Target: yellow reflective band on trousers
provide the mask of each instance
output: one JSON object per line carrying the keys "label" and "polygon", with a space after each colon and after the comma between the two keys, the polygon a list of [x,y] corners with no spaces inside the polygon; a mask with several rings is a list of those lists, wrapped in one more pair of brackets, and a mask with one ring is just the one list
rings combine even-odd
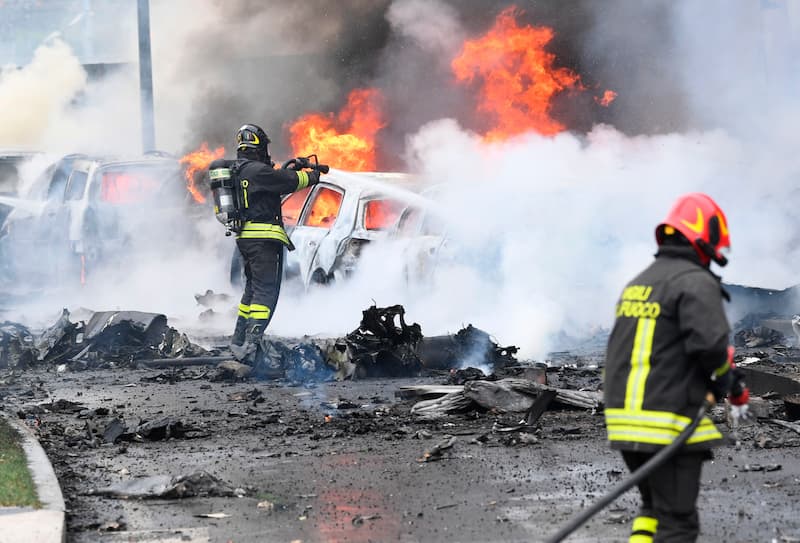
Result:
{"label": "yellow reflective band on trousers", "polygon": [[[635,442],[659,445],[669,445],[691,422],[691,418],[665,411],[641,410],[631,410],[616,408],[606,408],[604,412],[609,441]],[[704,417],[699,425],[687,442],[688,445],[722,438],[721,434],[708,417]]]}
{"label": "yellow reflective band on trousers", "polygon": [[298,185],[296,191],[298,191],[307,187],[309,180],[307,172],[301,171],[297,171],[298,181]]}
{"label": "yellow reflective band on trousers", "polygon": [[240,316],[247,319],[250,315],[250,305],[246,305],[240,303],[238,309],[238,316]]}
{"label": "yellow reflective band on trousers", "polygon": [[272,239],[280,241],[285,244],[289,245],[289,237],[281,226],[267,223],[257,223],[248,221],[244,223],[241,232],[236,236],[241,239]]}
{"label": "yellow reflective band on trousers", "polygon": [[632,532],[647,532],[652,535],[655,534],[658,525],[658,521],[656,518],[647,516],[639,516],[634,519],[632,526]]}
{"label": "yellow reflective band on trousers", "polygon": [[625,408],[629,410],[640,410],[644,400],[646,380],[650,370],[650,360],[656,323],[656,319],[650,318],[639,318],[630,359],[631,368],[626,389]]}
{"label": "yellow reflective band on trousers", "polygon": [[634,534],[636,535],[631,535],[629,539],[628,538],[628,543],[653,543],[653,536],[649,535],[641,534]]}
{"label": "yellow reflective band on trousers", "polygon": [[250,319],[263,320],[269,319],[271,312],[270,308],[268,306],[257,304],[251,304],[249,317]]}

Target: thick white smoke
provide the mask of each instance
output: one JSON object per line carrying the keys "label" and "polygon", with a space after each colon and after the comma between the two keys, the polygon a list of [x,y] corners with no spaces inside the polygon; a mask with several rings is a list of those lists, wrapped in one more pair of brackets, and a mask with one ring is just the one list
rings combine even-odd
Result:
{"label": "thick white smoke", "polygon": [[78,60],[72,53],[68,45],[57,39],[37,49],[30,64],[20,69],[8,66],[0,74],[0,147],[26,149],[38,149],[50,142],[52,129],[64,120],[65,110],[69,104],[86,86],[86,73]]}
{"label": "thick white smoke", "polygon": [[[556,345],[552,336],[562,330],[577,336],[610,324],[613,302],[623,284],[649,262],[655,249],[653,231],[679,193],[705,190],[721,204],[729,219],[734,253],[723,277],[730,282],[778,288],[795,284],[800,248],[795,230],[800,157],[793,145],[800,116],[797,61],[799,13],[791,2],[722,2],[683,1],[633,5],[628,2],[587,3],[594,15],[594,29],[582,45],[592,51],[617,40],[667,49],[672,56],[667,72],[649,73],[645,62],[628,79],[647,80],[651,89],[662,79],[681,100],[651,103],[661,118],[671,114],[690,130],[635,137],[603,124],[582,135],[564,133],[550,139],[529,133],[506,143],[487,144],[449,113],[429,112],[450,97],[445,91],[409,87],[408,111],[393,111],[398,121],[423,111],[431,120],[407,140],[405,155],[410,170],[440,188],[441,212],[450,220],[446,233],[456,247],[468,248],[469,261],[441,265],[427,284],[408,284],[403,277],[403,256],[393,246],[371,247],[355,280],[332,289],[299,294],[287,285],[269,332],[289,335],[340,334],[354,329],[366,305],[405,303],[409,319],[421,323],[425,334],[453,332],[468,323],[484,328],[502,343],[522,346],[524,356],[540,357]],[[352,2],[340,12],[325,1],[292,13],[279,4],[231,18],[225,2],[152,1],[153,55],[158,147],[179,154],[200,125],[229,135],[256,112],[268,120],[283,112],[312,110],[346,90],[319,74],[321,66],[308,63],[309,53],[354,27],[346,23],[369,10],[369,3]],[[135,71],[124,71],[100,83],[87,85],[76,61],[53,43],[48,53],[70,77],[53,86],[53,68],[33,70],[33,65],[4,78],[0,86],[0,108],[19,108],[7,78],[39,73],[36,85],[55,93],[37,113],[50,112],[36,127],[47,126],[45,135],[29,135],[22,120],[10,129],[11,137],[63,151],[138,152],[138,90]],[[192,245],[170,261],[142,256],[135,267],[109,271],[101,287],[46,299],[47,310],[56,314],[61,305],[162,311],[191,327],[200,311],[191,296],[208,288],[240,294],[228,285],[226,267],[234,245],[209,214]],[[407,46],[430,55],[430,62],[440,73],[467,32],[458,3],[395,0],[386,13],[397,51]],[[425,81],[417,55],[414,70],[396,61],[404,56],[388,51],[378,81]],[[654,45],[647,30],[629,22],[640,16],[652,17],[656,10],[671,38]],[[268,49],[282,69],[267,70],[247,64],[247,49],[257,58]],[[201,98],[217,94],[224,109],[201,109]],[[620,91],[619,100],[647,101],[647,97],[629,97],[610,80],[602,86]],[[219,319],[219,332],[231,332],[232,314]],[[112,118],[114,135],[107,133]]]}
{"label": "thick white smoke", "polygon": [[[795,213],[800,165],[793,136],[799,111],[797,70],[791,70],[798,44],[798,13],[789,18],[761,12],[758,2],[741,3],[732,11],[729,3],[678,2],[669,10],[678,44],[672,68],[681,78],[689,109],[679,112],[698,128],[688,132],[648,136],[628,136],[609,126],[596,126],[586,137],[565,133],[550,139],[531,134],[500,144],[487,144],[452,120],[432,121],[408,140],[407,161],[427,181],[444,185],[441,212],[449,217],[448,238],[486,258],[470,266],[456,265],[438,269],[429,287],[408,286],[389,265],[389,254],[366,258],[359,277],[361,286],[339,296],[329,293],[304,298],[300,305],[283,301],[274,326],[290,333],[304,315],[315,315],[302,324],[330,331],[342,328],[341,316],[349,323],[372,296],[379,304],[404,303],[411,318],[422,323],[425,333],[453,332],[468,321],[493,333],[500,342],[521,345],[524,355],[541,357],[554,346],[553,337],[561,330],[581,336],[611,323],[613,304],[624,283],[649,263],[655,250],[654,229],[680,193],[703,191],[713,196],[728,214],[733,246],[730,265],[723,270],[726,281],[780,289],[796,283],[800,259]],[[395,2],[390,14],[397,31],[433,50],[441,49],[440,37],[426,33],[426,9],[413,0]],[[622,24],[617,10],[605,15],[599,6],[597,27],[609,29]],[[759,47],[760,55],[744,55],[743,47]],[[709,20],[725,20],[725,25],[708,25]],[[333,314],[312,308],[335,307]]]}

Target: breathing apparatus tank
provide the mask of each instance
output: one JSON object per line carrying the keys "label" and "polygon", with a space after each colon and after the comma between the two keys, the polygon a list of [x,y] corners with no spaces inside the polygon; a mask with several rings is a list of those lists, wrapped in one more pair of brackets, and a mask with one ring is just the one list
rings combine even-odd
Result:
{"label": "breathing apparatus tank", "polygon": [[212,162],[209,168],[209,179],[214,205],[216,219],[226,227],[225,235],[230,236],[232,232],[239,232],[242,224],[238,193],[236,189],[237,178],[235,161],[220,159]]}

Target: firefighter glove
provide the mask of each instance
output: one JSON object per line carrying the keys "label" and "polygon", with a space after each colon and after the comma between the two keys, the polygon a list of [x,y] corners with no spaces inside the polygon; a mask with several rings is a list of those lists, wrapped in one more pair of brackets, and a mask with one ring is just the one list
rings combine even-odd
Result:
{"label": "firefighter glove", "polygon": [[731,407],[731,415],[735,422],[749,419],[749,400],[750,392],[744,380],[744,373],[739,369],[734,367],[731,371],[733,375],[733,383],[728,397]]}
{"label": "firefighter glove", "polygon": [[727,353],[727,357],[725,363],[721,368],[728,368],[720,375],[715,375],[710,382],[709,387],[717,402],[723,401],[732,389],[735,379],[735,372],[740,371],[735,369],[734,356],[735,351],[733,346],[728,346]]}

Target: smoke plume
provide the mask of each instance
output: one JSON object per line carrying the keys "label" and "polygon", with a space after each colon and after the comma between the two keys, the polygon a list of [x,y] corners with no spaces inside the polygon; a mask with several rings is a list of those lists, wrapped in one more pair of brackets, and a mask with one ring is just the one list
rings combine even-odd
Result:
{"label": "smoke plume", "polygon": [[[795,229],[800,159],[793,142],[800,115],[798,67],[800,12],[793,2],[660,0],[639,4],[622,0],[518,3],[519,24],[547,25],[555,32],[547,49],[556,55],[557,65],[577,72],[586,91],[557,96],[551,114],[570,130],[549,138],[529,132],[506,142],[487,143],[480,137],[474,90],[455,83],[450,64],[464,40],[486,33],[496,15],[513,2],[476,0],[285,1],[151,0],[151,18],[157,144],[163,150],[181,155],[205,142],[230,147],[235,130],[245,122],[260,123],[272,137],[275,160],[288,159],[287,125],[308,111],[339,111],[351,89],[373,87],[383,92],[389,123],[379,135],[379,168],[410,171],[437,188],[437,209],[447,219],[446,238],[461,257],[441,264],[425,283],[407,284],[403,272],[403,255],[390,245],[370,247],[355,280],[332,289],[299,294],[287,287],[270,330],[280,334],[343,333],[353,328],[368,304],[406,304],[408,317],[421,323],[425,333],[451,332],[470,322],[496,335],[501,342],[521,345],[525,356],[541,356],[557,345],[558,332],[580,335],[610,324],[614,300],[625,282],[649,262],[655,249],[653,230],[680,193],[703,190],[717,200],[729,216],[733,249],[725,280],[780,289],[795,283],[800,247]],[[90,83],[66,47],[55,42],[42,48],[28,67],[4,74],[0,84],[0,110],[6,120],[0,130],[2,144],[42,145],[46,151],[128,153],[139,149],[136,66]],[[227,285],[226,267],[233,247],[209,212],[198,238],[172,260],[140,259],[140,266],[126,270],[130,289],[108,288],[89,302],[120,307],[127,303],[190,318],[198,312],[190,295],[211,287],[239,295]],[[592,97],[609,88],[619,95],[608,107],[600,107]],[[136,59],[135,43],[131,42],[128,61]],[[233,324],[221,318],[220,331]]]}

